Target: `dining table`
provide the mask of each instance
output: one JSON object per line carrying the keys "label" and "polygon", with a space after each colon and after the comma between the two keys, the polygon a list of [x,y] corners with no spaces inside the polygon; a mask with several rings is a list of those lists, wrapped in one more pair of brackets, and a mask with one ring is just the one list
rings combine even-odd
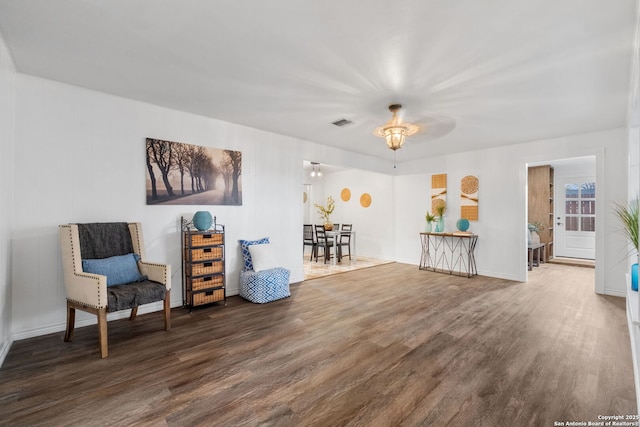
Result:
{"label": "dining table", "polygon": [[335,256],[331,257],[331,264],[336,266],[337,260],[337,250],[339,242],[340,236],[351,236],[352,248],[350,263],[355,264],[357,260],[356,257],[356,232],[352,230],[351,231],[343,230],[326,230],[325,235],[333,240],[333,250]]}

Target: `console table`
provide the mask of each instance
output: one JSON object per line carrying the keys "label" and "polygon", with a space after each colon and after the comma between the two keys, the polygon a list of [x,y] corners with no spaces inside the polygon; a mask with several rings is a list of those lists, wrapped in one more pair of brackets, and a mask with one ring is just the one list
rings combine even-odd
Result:
{"label": "console table", "polygon": [[466,233],[449,233],[421,232],[420,235],[422,247],[422,251],[419,269],[424,270],[428,270],[470,277],[477,275],[477,271],[474,252],[478,236],[474,234]]}

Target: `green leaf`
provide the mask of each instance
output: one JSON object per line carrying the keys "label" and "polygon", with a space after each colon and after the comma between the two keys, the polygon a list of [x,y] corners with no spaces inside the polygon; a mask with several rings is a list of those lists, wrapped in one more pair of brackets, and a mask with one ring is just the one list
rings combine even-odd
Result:
{"label": "green leaf", "polygon": [[639,223],[638,219],[639,215],[639,209],[640,205],[638,197],[629,201],[626,205],[620,204],[615,205],[614,212],[623,226],[623,230],[627,238],[633,245],[636,251],[638,250],[638,239],[639,235],[638,231]]}

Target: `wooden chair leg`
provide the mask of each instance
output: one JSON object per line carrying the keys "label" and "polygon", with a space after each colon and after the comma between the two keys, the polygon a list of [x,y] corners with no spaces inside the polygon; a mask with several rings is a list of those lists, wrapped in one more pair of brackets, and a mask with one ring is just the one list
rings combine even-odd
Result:
{"label": "wooden chair leg", "polygon": [[75,324],[75,309],[69,301],[67,301],[67,325],[65,334],[64,341],[67,342],[71,341],[73,336]]}
{"label": "wooden chair leg", "polygon": [[138,306],[132,307],[129,320],[134,321],[137,315],[138,307]]}
{"label": "wooden chair leg", "polygon": [[108,349],[107,326],[107,312],[106,308],[102,308],[97,311],[98,324],[99,336],[99,343],[101,355],[102,359],[108,357]]}
{"label": "wooden chair leg", "polygon": [[168,331],[171,329],[171,309],[170,305],[171,300],[170,295],[170,290],[168,290],[165,297],[164,304],[164,314],[165,330]]}

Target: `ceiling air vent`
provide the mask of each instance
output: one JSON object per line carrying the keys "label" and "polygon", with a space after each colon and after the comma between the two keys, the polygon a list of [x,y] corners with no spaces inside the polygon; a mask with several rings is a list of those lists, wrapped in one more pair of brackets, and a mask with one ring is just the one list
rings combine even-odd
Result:
{"label": "ceiling air vent", "polygon": [[352,121],[348,120],[344,118],[331,123],[334,125],[340,127],[353,123]]}

